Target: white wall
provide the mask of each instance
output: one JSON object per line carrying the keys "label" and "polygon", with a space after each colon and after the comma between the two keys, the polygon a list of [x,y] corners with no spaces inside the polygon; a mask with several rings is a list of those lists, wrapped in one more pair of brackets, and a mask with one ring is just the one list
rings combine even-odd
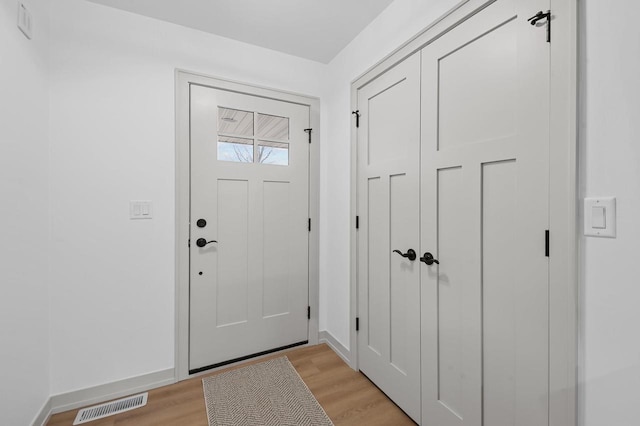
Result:
{"label": "white wall", "polygon": [[[321,233],[321,329],[330,331],[343,345],[349,346],[349,247],[350,81],[456,4],[456,0],[396,0],[327,66],[76,0],[58,0],[52,10],[51,87],[51,245],[47,238],[48,191],[47,136],[46,1],[30,0],[37,28],[30,43],[15,29],[15,1],[0,0],[0,138],[0,194],[2,285],[0,289],[0,327],[3,349],[1,353],[0,424],[22,424],[31,419],[49,394],[47,334],[47,256],[51,252],[51,394],[56,394],[173,367],[173,272],[174,134],[173,71],[177,67],[322,97]],[[581,425],[634,425],[640,377],[640,340],[637,336],[640,264],[640,228],[631,224],[640,209],[640,81],[640,36],[636,21],[640,6],[631,0],[612,8],[597,0],[581,0],[582,18],[580,181],[582,196],[614,195],[618,197],[618,237],[614,239],[581,238]],[[127,212],[129,199],[152,199],[156,217],[150,222],[129,222]]]}
{"label": "white wall", "polygon": [[[178,26],[142,17],[80,0],[58,0],[52,9],[51,98],[52,294],[51,344],[52,393],[57,394],[174,367],[174,148],[174,69],[181,68],[222,77],[316,96],[320,96],[320,81],[324,65]],[[128,217],[129,199],[153,200],[155,217],[149,221],[131,221]]]}
{"label": "white wall", "polygon": [[49,227],[48,204],[48,73],[46,60],[48,44],[48,1],[34,0],[24,2],[33,14],[33,37],[30,42],[17,28],[17,0],[0,0],[0,272],[0,425],[29,425],[49,397],[49,337],[48,324],[49,316],[48,283]]}
{"label": "white wall", "polygon": [[320,304],[321,308],[320,329],[329,331],[340,343],[349,348],[349,320],[350,316],[349,295],[350,214],[350,126],[353,125],[350,104],[350,83],[391,52],[414,36],[459,3],[459,0],[396,0],[353,40],[328,66],[324,80],[321,115],[322,121],[320,223],[321,232],[320,255]]}
{"label": "white wall", "polygon": [[637,18],[640,14],[640,3],[633,0],[620,0],[615,5],[597,0],[581,0],[581,93],[580,140],[581,196],[617,196],[617,239],[582,237],[581,328],[581,378],[583,382],[580,403],[581,426],[630,426],[639,424],[638,405],[640,398],[640,269],[640,227],[636,221],[640,218],[640,42],[640,29]]}

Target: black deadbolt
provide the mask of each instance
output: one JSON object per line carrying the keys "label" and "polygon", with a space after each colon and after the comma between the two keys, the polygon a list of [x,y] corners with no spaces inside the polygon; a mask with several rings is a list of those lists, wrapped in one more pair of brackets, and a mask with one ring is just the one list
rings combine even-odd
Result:
{"label": "black deadbolt", "polygon": [[205,227],[207,223],[205,219],[198,219],[196,223],[199,228],[203,228]]}

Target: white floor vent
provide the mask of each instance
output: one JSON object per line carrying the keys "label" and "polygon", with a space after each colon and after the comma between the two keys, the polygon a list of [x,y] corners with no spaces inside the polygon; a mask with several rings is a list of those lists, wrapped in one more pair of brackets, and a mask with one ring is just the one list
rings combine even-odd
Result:
{"label": "white floor vent", "polygon": [[79,411],[73,424],[73,425],[77,425],[89,422],[98,419],[132,410],[143,406],[147,404],[148,393],[145,393],[94,406],[92,407],[85,408]]}

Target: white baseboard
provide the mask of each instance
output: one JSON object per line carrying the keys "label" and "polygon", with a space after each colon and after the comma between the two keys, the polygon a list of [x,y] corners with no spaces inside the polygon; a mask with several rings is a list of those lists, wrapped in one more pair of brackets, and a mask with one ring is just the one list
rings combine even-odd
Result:
{"label": "white baseboard", "polygon": [[49,402],[50,411],[49,415],[54,414],[103,402],[175,383],[174,375],[175,370],[173,368],[130,378],[97,386],[52,396]]}
{"label": "white baseboard", "polygon": [[350,351],[346,348],[331,334],[327,330],[319,332],[319,343],[326,343],[335,352],[340,356],[347,365],[351,366],[351,355]]}
{"label": "white baseboard", "polygon": [[39,412],[36,416],[31,424],[33,426],[45,426],[49,419],[51,415],[51,398],[49,397],[42,407]]}

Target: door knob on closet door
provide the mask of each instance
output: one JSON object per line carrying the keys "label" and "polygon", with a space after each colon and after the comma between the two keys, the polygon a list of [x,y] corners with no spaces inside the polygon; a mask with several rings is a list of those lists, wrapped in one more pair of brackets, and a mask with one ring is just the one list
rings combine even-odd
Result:
{"label": "door knob on closet door", "polygon": [[433,256],[430,252],[425,252],[423,256],[423,257],[420,258],[420,261],[423,262],[428,265],[432,265],[434,263],[439,264],[439,262],[436,258],[435,260]]}
{"label": "door knob on closet door", "polygon": [[416,252],[412,249],[408,249],[407,253],[405,254],[404,254],[399,250],[393,250],[394,253],[397,253],[401,255],[402,257],[407,258],[411,261],[415,261],[415,260],[417,257]]}
{"label": "door knob on closet door", "polygon": [[196,242],[196,245],[201,248],[211,243],[217,243],[217,241],[215,240],[207,241],[207,240],[203,238],[199,238]]}

